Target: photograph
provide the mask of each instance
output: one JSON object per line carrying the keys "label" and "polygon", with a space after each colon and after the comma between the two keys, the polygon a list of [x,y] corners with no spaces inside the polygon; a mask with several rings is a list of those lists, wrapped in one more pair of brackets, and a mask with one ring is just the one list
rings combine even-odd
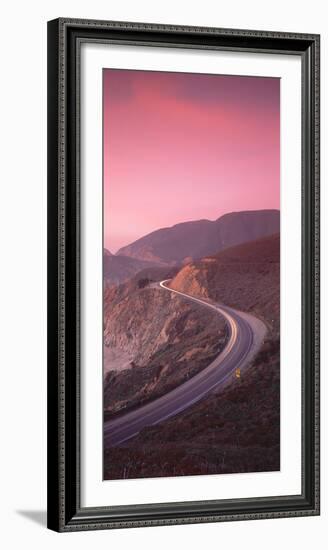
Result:
{"label": "photograph", "polygon": [[43,1],[3,3],[2,47],[1,126],[3,141],[1,215],[1,332],[2,384],[0,549],[9,550],[170,550],[202,550],[205,545],[237,550],[289,550],[289,543],[298,550],[325,550],[328,530],[327,450],[328,428],[327,368],[320,369],[328,360],[328,291],[322,281],[328,281],[328,192],[321,199],[320,178],[327,179],[327,163],[320,158],[328,143],[328,124],[319,125],[328,89],[327,2],[295,3],[277,0],[271,5],[260,0],[245,2],[123,0],[119,2]]}
{"label": "photograph", "polygon": [[102,70],[103,185],[103,480],[113,480],[280,471],[280,104],[280,78],[272,77],[122,69],[108,67]]}
{"label": "photograph", "polygon": [[316,516],[320,514],[320,79],[320,35],[279,29],[263,30],[195,25],[167,24],[98,19],[58,18],[48,21],[47,80],[47,200],[48,211],[47,318],[47,526],[51,531],[66,532]]}

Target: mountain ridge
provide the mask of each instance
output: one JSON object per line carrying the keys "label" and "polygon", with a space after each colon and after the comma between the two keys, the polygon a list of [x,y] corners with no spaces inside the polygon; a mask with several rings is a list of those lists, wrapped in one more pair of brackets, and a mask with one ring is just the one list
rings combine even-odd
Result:
{"label": "mountain ridge", "polygon": [[176,265],[183,262],[186,258],[195,259],[217,253],[226,248],[247,242],[279,232],[280,228],[280,211],[273,209],[266,209],[262,210],[253,210],[227,213],[213,221],[204,219],[178,223],[172,226],[158,229],[140,238],[128,245],[119,249],[116,255],[123,256],[156,263],[160,265]]}

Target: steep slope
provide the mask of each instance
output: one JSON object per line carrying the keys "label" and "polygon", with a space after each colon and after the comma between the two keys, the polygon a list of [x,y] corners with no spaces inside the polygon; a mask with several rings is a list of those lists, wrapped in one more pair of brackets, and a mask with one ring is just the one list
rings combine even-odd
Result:
{"label": "steep slope", "polygon": [[[210,395],[181,414],[154,426],[147,427],[134,438],[117,447],[105,449],[104,479],[139,478],[148,477],[272,471],[280,469],[280,332],[279,325],[280,239],[278,234],[245,244],[230,248],[220,253],[189,264],[181,269],[171,281],[170,286],[180,291],[218,301],[242,310],[251,312],[265,320],[268,326],[268,332],[261,350],[241,377],[232,379],[227,387]],[[195,336],[182,333],[182,339],[192,348],[195,344]],[[132,369],[137,384],[139,369]],[[159,372],[159,380],[165,379],[166,372]],[[107,395],[110,403],[110,378]]]}
{"label": "steep slope", "polygon": [[215,221],[201,220],[181,223],[169,228],[162,228],[143,237],[131,244],[118,250],[118,254],[142,260],[152,261],[162,264],[174,264],[181,263],[187,259],[195,259],[216,253],[226,248],[278,232],[280,228],[280,214],[278,210],[260,210],[256,211],[237,212],[226,214]]}
{"label": "steep slope", "polygon": [[250,312],[265,319],[268,324],[279,330],[280,300],[279,284],[280,276],[280,234],[264,238],[224,250],[218,254],[189,264],[181,269],[169,284],[171,288],[197,296],[206,297],[244,311]]}
{"label": "steep slope", "polygon": [[105,356],[110,350],[112,357],[121,354],[123,362],[130,357],[130,365],[125,365],[124,370],[117,368],[117,360],[112,370],[108,364],[104,382],[104,407],[107,414],[125,410],[166,393],[207,366],[225,345],[227,334],[225,322],[218,314],[161,289],[153,287],[145,278],[136,283],[132,281],[118,287],[109,287],[105,289],[104,304],[104,334]]}
{"label": "steep slope", "polygon": [[146,428],[135,438],[118,447],[105,449],[104,466],[104,479],[143,478],[220,474],[276,471],[280,469],[280,419],[279,350],[279,344],[272,342],[266,352],[261,351],[247,371],[247,376],[243,376],[217,394],[212,394],[183,413],[158,425]]}

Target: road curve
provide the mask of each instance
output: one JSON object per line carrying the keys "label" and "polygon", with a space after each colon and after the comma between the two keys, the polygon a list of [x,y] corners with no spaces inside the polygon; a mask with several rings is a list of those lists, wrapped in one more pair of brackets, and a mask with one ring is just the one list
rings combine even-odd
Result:
{"label": "road curve", "polygon": [[155,284],[159,288],[180,295],[187,299],[214,310],[226,319],[229,329],[229,340],[222,352],[203,370],[170,392],[134,410],[104,423],[104,444],[106,448],[116,446],[137,435],[144,427],[157,424],[183,411],[201,399],[211,391],[223,385],[226,381],[238,368],[242,369],[249,361],[260,346],[263,336],[259,338],[256,334],[256,324],[261,323],[258,319],[248,314],[243,313],[229,307],[209,302],[172,289],[166,286],[167,280]]}

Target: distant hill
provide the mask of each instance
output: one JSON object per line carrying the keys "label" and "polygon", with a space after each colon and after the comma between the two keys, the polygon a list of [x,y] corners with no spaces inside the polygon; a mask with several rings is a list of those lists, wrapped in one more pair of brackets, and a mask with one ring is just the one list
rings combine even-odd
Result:
{"label": "distant hill", "polygon": [[154,263],[124,256],[117,255],[113,255],[105,249],[104,252],[104,278],[107,283],[114,285],[118,285],[130,279],[140,271],[154,266]]}
{"label": "distant hill", "polygon": [[118,256],[124,256],[163,265],[174,265],[213,254],[229,247],[270,235],[280,231],[280,212],[276,210],[259,210],[253,211],[234,212],[225,215],[214,221],[202,220],[181,223],[168,228],[163,228],[153,232],[122,248],[118,252]]}

